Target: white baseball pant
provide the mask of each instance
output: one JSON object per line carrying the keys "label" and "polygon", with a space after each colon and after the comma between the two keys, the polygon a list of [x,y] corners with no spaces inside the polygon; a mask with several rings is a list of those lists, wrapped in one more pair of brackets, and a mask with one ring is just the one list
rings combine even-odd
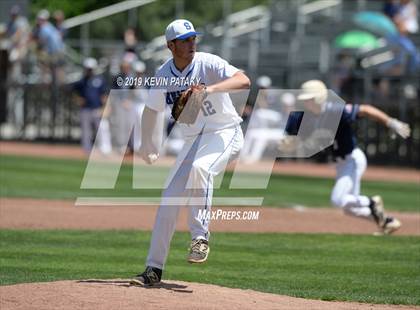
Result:
{"label": "white baseball pant", "polygon": [[167,180],[165,190],[163,191],[161,204],[157,212],[148,255],[145,265],[163,269],[168,255],[170,244],[175,229],[180,206],[189,206],[188,222],[192,239],[209,239],[209,219],[199,219],[199,209],[210,213],[213,191],[213,177],[224,171],[228,162],[236,157],[243,145],[243,136],[240,126],[236,126],[214,132],[204,133],[187,140],[177,159],[175,166],[171,171]]}
{"label": "white baseball pant", "polygon": [[366,218],[372,220],[371,211],[369,207],[370,201],[369,197],[360,194],[361,180],[362,176],[366,169],[367,165],[366,157],[362,150],[356,148],[343,159],[337,159],[336,172],[336,181],[331,194],[331,201],[334,206],[342,208],[345,213],[358,217]]}

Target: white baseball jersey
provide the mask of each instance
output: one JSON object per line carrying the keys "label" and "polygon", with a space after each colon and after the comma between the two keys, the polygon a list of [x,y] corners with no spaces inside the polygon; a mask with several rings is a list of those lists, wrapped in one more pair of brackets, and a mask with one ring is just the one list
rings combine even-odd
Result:
{"label": "white baseball jersey", "polygon": [[[209,86],[222,81],[241,71],[218,56],[208,53],[196,52],[192,62],[181,72],[176,68],[172,58],[167,61],[157,70],[155,78],[162,85],[157,85],[151,88],[149,100],[146,104],[149,108],[159,112],[163,112],[166,105],[172,105],[178,98],[181,92],[186,90],[192,85],[203,84]],[[197,135],[201,132],[210,132],[234,126],[240,123],[242,120],[234,108],[231,98],[227,92],[209,94],[205,100],[195,123],[191,125],[181,124],[179,125],[185,137]]]}

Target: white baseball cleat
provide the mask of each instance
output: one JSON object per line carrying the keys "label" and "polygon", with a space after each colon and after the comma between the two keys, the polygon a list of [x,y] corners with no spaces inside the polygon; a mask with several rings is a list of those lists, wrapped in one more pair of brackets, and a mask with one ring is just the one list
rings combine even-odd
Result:
{"label": "white baseball cleat", "polygon": [[210,248],[208,244],[208,241],[203,239],[194,239],[196,240],[192,240],[189,254],[187,260],[190,263],[204,263],[207,259],[208,255],[210,251]]}
{"label": "white baseball cleat", "polygon": [[385,235],[390,234],[394,232],[400,228],[402,226],[400,221],[398,219],[388,216],[385,219],[384,223],[382,226],[382,230]]}

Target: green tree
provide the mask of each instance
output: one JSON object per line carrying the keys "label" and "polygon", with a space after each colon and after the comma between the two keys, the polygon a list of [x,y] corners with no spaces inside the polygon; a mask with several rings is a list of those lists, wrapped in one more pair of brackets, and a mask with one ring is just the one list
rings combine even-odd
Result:
{"label": "green tree", "polygon": [[[176,12],[176,0],[159,0],[155,2],[135,9],[138,15],[138,22],[135,28],[141,40],[148,41],[157,36],[162,35],[167,24],[175,18]],[[48,9],[51,13],[58,9],[62,10],[67,18],[82,14],[120,2],[117,0],[32,0],[30,10],[32,22],[34,20],[38,11],[42,9]],[[223,0],[205,0],[201,1],[191,0],[184,0],[184,17],[192,21],[196,27],[203,27],[210,23],[214,23],[222,20],[223,16]],[[90,23],[90,37],[100,39],[122,39],[124,31],[128,25],[128,12],[123,12]],[[264,4],[268,4],[271,0],[232,0],[232,13],[241,10],[257,5]],[[77,38],[81,35],[78,27],[69,31],[69,37],[73,38]]]}

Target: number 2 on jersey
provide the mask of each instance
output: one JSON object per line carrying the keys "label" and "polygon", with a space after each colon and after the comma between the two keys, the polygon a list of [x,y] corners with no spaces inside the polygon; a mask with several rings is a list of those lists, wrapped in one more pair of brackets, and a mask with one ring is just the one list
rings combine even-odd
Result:
{"label": "number 2 on jersey", "polygon": [[216,113],[216,111],[213,107],[211,102],[208,100],[207,100],[203,102],[203,106],[201,108],[205,117],[206,116],[212,115]]}

